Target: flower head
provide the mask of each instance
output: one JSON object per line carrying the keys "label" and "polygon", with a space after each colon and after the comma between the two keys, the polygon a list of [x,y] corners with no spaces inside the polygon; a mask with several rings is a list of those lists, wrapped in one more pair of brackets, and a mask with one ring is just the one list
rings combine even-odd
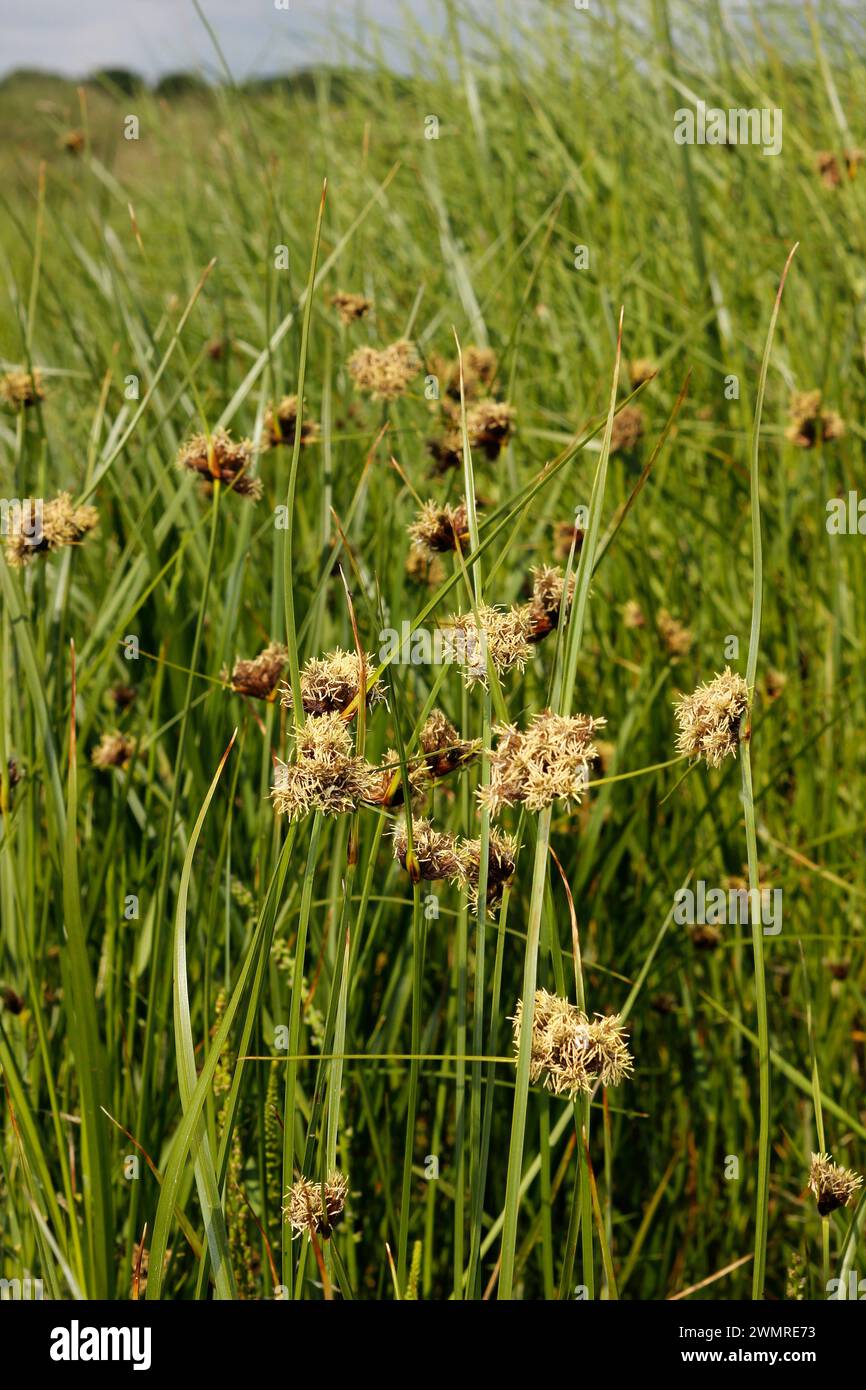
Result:
{"label": "flower head", "polygon": [[103,733],[99,743],[91,752],[91,761],[94,766],[102,770],[114,767],[125,767],[130,761],[136,749],[135,742],[123,733],[118,731]]}
{"label": "flower head", "polygon": [[286,1195],[286,1204],[283,1208],[284,1217],[289,1222],[296,1234],[309,1233],[320,1233],[325,1239],[329,1238],[332,1230],[342,1219],[348,1191],[348,1180],[340,1171],[332,1171],[324,1184],[312,1182],[301,1176],[294,1184]]}
{"label": "flower head", "polygon": [[[816,167],[826,187],[837,187],[842,181],[838,163],[835,153],[831,151],[820,151],[816,156]],[[859,167],[866,156],[861,149],[851,148],[843,151],[847,176],[852,180],[856,175]]]}
{"label": "flower head", "polygon": [[672,657],[678,657],[688,655],[693,643],[693,636],[690,630],[663,608],[657,613],[657,630],[664,646]]}
{"label": "flower head", "polygon": [[836,412],[822,408],[822,392],[816,389],[805,392],[796,392],[792,395],[789,413],[791,422],[786,431],[786,437],[797,446],[804,448],[813,448],[818,441],[829,442],[843,436],[845,432],[844,422]]}
{"label": "flower head", "polygon": [[[519,847],[516,837],[491,827],[489,837],[486,898],[488,908],[497,907],[501,902],[504,889],[513,877]],[[463,839],[459,846],[460,877],[467,887],[471,906],[477,912],[480,871],[481,847],[480,839]]]}
{"label": "flower head", "polygon": [[288,658],[287,648],[280,643],[270,643],[254,660],[236,660],[231,673],[231,687],[234,692],[253,698],[268,701],[274,700],[278,683]]}
{"label": "flower head", "polygon": [[[468,345],[462,352],[464,395],[467,401],[479,395],[483,391],[489,391],[497,372],[497,358],[495,352],[487,347]],[[436,374],[445,379],[445,390],[448,396],[459,402],[460,396],[460,360],[447,361],[437,358],[433,364]]]}
{"label": "flower head", "polygon": [[45,398],[42,373],[39,369],[34,369],[32,373],[22,370],[13,370],[0,376],[0,400],[14,409],[31,407]]}
{"label": "flower head", "polygon": [[631,385],[633,390],[656,377],[658,373],[658,366],[649,358],[633,359],[628,365],[628,372]]}
{"label": "flower head", "polygon": [[331,298],[331,304],[336,310],[343,324],[348,325],[353,322],[364,317],[372,306],[372,301],[360,294],[348,292],[337,292]]}
{"label": "flower head", "polygon": [[589,764],[598,754],[593,739],[596,731],[606,724],[606,719],[582,715],[562,716],[546,711],[534,716],[528,728],[522,732],[512,725],[496,726],[497,745],[490,753],[490,782],[479,789],[479,800],[495,815],[503,805],[524,804],[529,811],[539,811],[558,799],[579,804],[589,780]]}
{"label": "flower head", "polygon": [[432,775],[440,777],[447,775],[473,759],[480,749],[480,740],[465,741],[442,711],[436,708],[430,714],[419,734],[419,743],[425,755],[427,765]]}
{"label": "flower head", "polygon": [[442,626],[446,660],[455,662],[462,667],[465,683],[470,688],[476,684],[487,685],[487,657],[499,675],[516,668],[522,670],[535,653],[531,641],[532,622],[528,607],[512,607],[507,610],[480,603],[476,616],[474,612],[450,617]]}
{"label": "flower head", "polygon": [[702,684],[690,695],[680,697],[675,706],[675,717],[679,726],[676,746],[678,751],[693,760],[704,758],[710,767],[718,768],[727,756],[736,756],[741,720],[749,706],[749,689],[745,680],[727,667],[723,673],[717,674],[712,682]]}
{"label": "flower head", "polygon": [[[633,1070],[633,1060],[626,1045],[627,1037],[620,1025],[620,1015],[596,1016],[591,1020],[579,1008],[541,988],[535,994],[531,1033],[530,1081],[537,1082],[543,1075],[545,1086],[555,1094],[573,1098],[580,1093],[590,1093],[597,1082],[605,1086],[619,1085]],[[513,1022],[515,1055],[519,1049],[523,1017],[523,1003],[519,1000]]]}
{"label": "flower head", "polygon": [[628,452],[636,448],[643,435],[644,429],[644,419],[642,409],[638,406],[625,406],[613,418],[610,448],[611,452],[623,451]]}
{"label": "flower head", "polygon": [[218,480],[237,493],[256,501],[262,496],[262,485],[259,479],[250,476],[249,469],[252,457],[252,443],[248,440],[234,441],[227,430],[218,426],[209,437],[204,434],[195,435],[181,447],[177,460],[177,466],[197,474],[203,478],[208,488],[212,487],[214,481]]}
{"label": "flower head", "polygon": [[24,567],[37,553],[50,553],[62,548],[78,544],[99,522],[99,513],[95,507],[88,505],[74,507],[70,493],[63,492],[50,501],[39,503],[32,518],[19,515],[13,517],[6,536],[6,553],[9,564],[15,567]]}
{"label": "flower head", "polygon": [[[358,695],[362,680],[366,686],[367,704],[372,705],[385,700],[384,687],[379,679],[371,680],[377,664],[371,654],[365,654],[363,677],[357,652],[336,648],[322,657],[309,659],[300,673],[302,706],[307,715],[317,716],[343,712]],[[281,703],[288,708],[292,706],[292,691],[288,685],[284,685],[281,694]]]}
{"label": "flower head", "polygon": [[352,737],[345,721],[336,713],[328,713],[308,720],[295,732],[295,761],[290,764],[277,760],[275,778],[270,794],[277,814],[286,814],[290,820],[300,819],[315,810],[334,816],[352,811],[365,802],[376,799],[381,779],[379,771],[354,752]]}
{"label": "flower head", "polygon": [[[275,447],[281,445],[293,446],[295,440],[298,412],[298,399],[297,395],[283,397],[276,406],[270,404],[265,412],[264,427],[264,447]],[[306,446],[314,442],[318,436],[319,428],[317,422],[304,417],[301,426],[301,445]]]}
{"label": "flower head", "polygon": [[[558,626],[565,589],[565,579],[562,569],[558,566],[541,565],[532,569],[533,584],[532,597],[529,607],[529,614],[531,621],[531,630],[530,641],[537,642],[541,640]],[[568,594],[569,603],[573,600],[576,578],[573,572],[569,575]]]}
{"label": "flower head", "polygon": [[[510,404],[485,398],[468,406],[466,410],[466,426],[470,447],[479,449],[491,460],[496,458],[513,433],[516,411]],[[441,438],[428,441],[428,449],[436,464],[436,471],[443,472],[461,465],[463,457],[463,441],[460,409],[455,403],[444,401],[443,410],[448,424]]]}
{"label": "flower head", "polygon": [[809,1180],[809,1187],[816,1199],[818,1212],[822,1217],[826,1217],[833,1211],[846,1205],[862,1185],[863,1179],[861,1175],[852,1170],[846,1169],[834,1163],[828,1153],[812,1153]]}
{"label": "flower head", "polygon": [[[457,843],[453,835],[435,829],[428,819],[412,819],[412,850],[418,878],[430,881],[460,878],[461,865]],[[408,827],[405,819],[400,819],[393,828],[394,857],[406,870],[409,851]]]}
{"label": "flower head", "polygon": [[429,499],[422,507],[408,528],[408,533],[414,546],[430,554],[442,553],[457,550],[458,544],[464,544],[468,539],[467,509],[463,502],[454,507],[448,504],[440,505]]}
{"label": "flower head", "polygon": [[413,344],[407,340],[400,340],[381,350],[377,350],[369,346],[362,346],[353,353],[348,363],[348,370],[358,388],[367,393],[375,400],[392,400],[404,393],[410,382],[421,370],[421,362]]}

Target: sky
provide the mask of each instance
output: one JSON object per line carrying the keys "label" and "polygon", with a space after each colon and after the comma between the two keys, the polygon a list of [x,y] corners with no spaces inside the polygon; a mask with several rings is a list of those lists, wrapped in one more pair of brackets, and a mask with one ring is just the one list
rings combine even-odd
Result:
{"label": "sky", "polygon": [[[150,79],[167,71],[214,66],[214,49],[191,0],[31,0],[0,0],[0,76],[19,67],[34,67],[77,77],[105,67],[127,67]],[[391,31],[393,38],[384,45],[383,56],[394,62],[401,48],[400,35],[413,25],[432,33],[441,27],[442,8],[432,0],[200,0],[204,12],[217,34],[235,78],[242,79],[254,73],[272,73],[347,56],[340,40],[356,40],[363,29],[362,15]],[[473,0],[473,12],[495,12],[498,0]]]}

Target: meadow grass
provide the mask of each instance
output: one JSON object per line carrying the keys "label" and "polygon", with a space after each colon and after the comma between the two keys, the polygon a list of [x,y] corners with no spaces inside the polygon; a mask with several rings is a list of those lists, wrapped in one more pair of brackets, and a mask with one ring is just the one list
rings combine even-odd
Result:
{"label": "meadow grass", "polygon": [[[531,19],[504,5],[491,28],[448,5],[447,45],[406,29],[405,69],[323,70],[307,84],[220,85],[167,99],[25,75],[0,84],[1,370],[42,371],[44,400],[0,415],[0,478],[5,499],[72,497],[100,514],[80,543],[0,569],[0,1072],[0,1278],[42,1278],[49,1298],[663,1298],[824,1297],[827,1278],[859,1268],[862,1202],[821,1218],[806,1191],[813,1150],[863,1170],[864,993],[864,537],[828,533],[826,502],[859,488],[863,455],[866,168],[846,159],[864,119],[863,21],[845,6],[769,7],[749,22],[724,22],[718,5],[658,4],[596,15],[545,5]],[[346,710],[354,754],[392,774],[391,799],[291,822],[272,808],[275,758],[291,763],[305,663],[336,648],[368,654],[386,698]],[[527,602],[533,566],[556,563],[575,581],[571,607],[525,666],[467,689],[458,666],[406,658],[450,614]],[[580,805],[483,810],[499,724],[526,726],[542,709],[607,719]],[[458,841],[477,840],[477,902],[485,903],[498,831],[520,844],[514,876],[487,912],[457,883],[422,879],[411,819],[404,868],[392,850],[425,719],[435,707],[483,751],[429,788],[420,814]],[[515,1052],[510,1018],[538,987],[623,1023],[635,1070],[618,1085],[560,1096],[531,1079],[530,1029]],[[731,665],[753,692],[738,751],[717,769],[676,756],[673,701]],[[262,439],[269,404],[297,393],[313,440],[253,452],[260,501],[219,480],[206,492],[175,460],[191,435]],[[702,935],[675,920],[675,893],[696,881],[782,888],[782,931],[767,936],[755,920]],[[710,106],[782,109],[784,147],[676,145],[673,112],[697,96]],[[408,571],[409,525],[426,499],[467,505],[464,535],[431,576]],[[498,455],[472,442],[469,348],[495,351],[494,396],[515,408],[516,431]],[[411,341],[421,369],[394,400],[370,400],[346,368],[353,351]],[[316,1202],[335,1169],[349,1178],[342,1220],[296,1239],[281,1209],[302,1174]],[[791,393],[815,388],[846,423],[844,436],[799,447],[789,435]],[[231,668],[283,642],[289,705],[236,693]],[[436,473],[426,442],[441,432],[447,358],[458,466]],[[115,729],[134,742],[123,766],[97,768],[90,754]],[[330,302],[337,290],[366,295],[373,307],[345,325]],[[639,409],[643,433],[629,449],[617,445],[624,411]],[[86,135],[78,155],[57,147],[70,128]],[[400,634],[398,659],[382,653],[384,630]],[[659,370],[639,386],[638,358]]]}

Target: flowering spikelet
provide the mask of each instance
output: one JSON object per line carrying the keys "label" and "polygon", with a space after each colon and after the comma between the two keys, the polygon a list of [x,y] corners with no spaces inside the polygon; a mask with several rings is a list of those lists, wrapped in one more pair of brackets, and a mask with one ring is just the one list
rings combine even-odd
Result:
{"label": "flowering spikelet", "polygon": [[713,681],[699,686],[692,695],[682,696],[675,705],[675,715],[679,728],[676,745],[678,751],[693,760],[704,758],[710,767],[718,768],[727,756],[736,756],[741,718],[749,708],[749,688],[744,679],[726,667],[724,672],[716,675]]}
{"label": "flowering spikelet", "polygon": [[791,422],[786,431],[786,438],[796,445],[803,448],[813,448],[818,441],[829,442],[843,436],[845,432],[844,422],[836,412],[822,409],[822,392],[818,389],[805,392],[796,392],[792,395],[789,412]]}
{"label": "flowering spikelet", "polygon": [[650,358],[639,358],[631,361],[628,366],[629,379],[633,390],[644,383],[654,379],[658,373],[658,366]]}
{"label": "flowering spikelet", "polygon": [[823,1217],[828,1216],[831,1212],[848,1204],[863,1182],[862,1176],[853,1170],[846,1169],[834,1163],[828,1153],[812,1153],[811,1158],[809,1187],[816,1199],[818,1212]]}
{"label": "flowering spikelet", "polygon": [[606,724],[606,719],[582,715],[562,716],[546,711],[535,715],[525,733],[510,725],[497,726],[494,730],[498,741],[490,756],[490,783],[478,791],[479,801],[495,815],[503,805],[524,804],[529,811],[539,811],[558,799],[579,804],[588,782],[589,764],[598,754],[593,739],[595,732]]}
{"label": "flowering spikelet", "polygon": [[487,685],[487,658],[489,657],[498,674],[503,674],[517,667],[522,673],[527,661],[535,655],[531,641],[532,622],[528,607],[512,607],[507,610],[483,604],[478,606],[478,622],[475,613],[451,616],[442,626],[446,660],[455,662],[462,666],[465,684],[470,688],[476,684]]}
{"label": "flowering spikelet", "polygon": [[369,346],[362,346],[354,352],[348,362],[348,370],[358,388],[367,393],[375,400],[392,400],[404,393],[413,377],[421,370],[421,362],[413,344],[407,340],[400,340],[381,350],[376,350]]}
{"label": "flowering spikelet", "polygon": [[635,448],[642,438],[644,430],[644,419],[642,410],[637,406],[626,406],[614,416],[612,427],[610,449],[611,453],[619,451],[629,452]]}
{"label": "flowering spikelet", "polygon": [[[357,652],[336,648],[322,657],[309,659],[300,673],[302,707],[307,715],[320,716],[344,711],[358,695],[362,677],[361,666]],[[367,686],[367,702],[370,706],[385,699],[384,687],[378,678],[370,684],[376,664],[372,654],[366,654],[363,678]],[[287,684],[281,690],[281,703],[288,708],[292,706],[292,690]]]}
{"label": "flowering spikelet", "polygon": [[[265,413],[264,426],[264,447],[290,446],[294,444],[297,424],[298,408],[298,399],[297,395],[283,397],[276,406],[269,405]],[[314,442],[318,436],[319,427],[316,421],[304,417],[301,426],[301,445],[306,446]]]}
{"label": "flowering spikelet", "polygon": [[13,517],[6,536],[6,557],[9,564],[15,567],[25,566],[35,554],[53,552],[64,547],[78,544],[99,522],[99,513],[95,507],[88,505],[74,507],[70,494],[63,492],[50,501],[41,503],[32,525],[21,515]]}
{"label": "flowering spikelet", "polygon": [[334,1227],[338,1225],[343,1215],[348,1189],[348,1180],[340,1171],[332,1171],[324,1184],[312,1182],[301,1176],[294,1184],[286,1195],[286,1204],[283,1208],[285,1219],[289,1222],[296,1234],[309,1233],[320,1233],[324,1239],[328,1239]]}
{"label": "flowering spikelet", "polygon": [[[516,837],[491,827],[489,837],[486,901],[489,908],[497,907],[501,902],[504,889],[513,876],[519,847]],[[477,912],[481,849],[480,839],[464,840],[459,845],[460,877],[467,887],[472,910]]]}
{"label": "flowering spikelet", "polygon": [[[627,1037],[620,1025],[620,1015],[603,1016],[597,1015],[591,1020],[581,1010],[564,999],[540,989],[535,994],[532,1024],[530,1079],[533,1083],[544,1077],[544,1085],[556,1095],[565,1095],[572,1099],[579,1093],[589,1093],[598,1081],[604,1086],[615,1086],[628,1077],[633,1068],[633,1060],[626,1045]],[[515,1056],[519,1048],[524,1004],[519,1000],[513,1022]]]}
{"label": "flowering spikelet", "polygon": [[[538,642],[558,626],[565,587],[564,573],[560,567],[543,565],[532,568],[533,584],[532,598],[529,607],[529,614],[531,621],[531,630],[530,641]],[[569,575],[568,595],[569,603],[573,600],[575,585],[575,576],[573,572]]]}
{"label": "flowering spikelet", "polygon": [[343,324],[347,325],[364,317],[372,306],[372,301],[360,294],[342,291],[334,294],[331,298],[331,304],[336,310]]}
{"label": "flowering spikelet", "polygon": [[[473,345],[469,345],[462,351],[464,395],[467,400],[477,396],[483,391],[488,391],[496,375],[497,367],[497,356],[491,348]],[[433,365],[437,375],[445,378],[445,390],[448,395],[459,402],[460,396],[460,367],[459,360],[447,362],[437,358]]]}
{"label": "flowering spikelet", "polygon": [[[470,405],[466,411],[466,425],[470,448],[482,450],[488,459],[495,460],[513,432],[516,411],[509,403],[486,399]],[[442,407],[449,424],[441,438],[428,441],[428,450],[436,463],[437,471],[442,472],[461,466],[463,455],[463,441],[460,411],[456,405],[445,401]]]}
{"label": "flowering spikelet", "polygon": [[242,496],[257,500],[262,496],[262,485],[259,479],[251,477],[248,472],[252,455],[252,443],[248,440],[234,441],[227,430],[219,426],[212,433],[209,440],[205,434],[195,435],[182,446],[177,459],[177,467],[199,474],[210,488],[216,478]]}
{"label": "flowering spikelet", "polygon": [[447,504],[441,506],[432,500],[428,500],[421,508],[407,530],[414,546],[432,554],[456,550],[459,541],[462,545],[469,539],[467,527],[467,510],[464,502],[454,506]]}
{"label": "flowering spikelet", "polygon": [[[458,878],[461,873],[461,863],[457,843],[453,835],[434,829],[429,820],[412,818],[412,847],[419,879],[431,881]],[[408,844],[408,828],[405,820],[399,820],[393,828],[394,856],[403,868],[407,868]]]}
{"label": "flowering spikelet", "polygon": [[236,660],[231,675],[231,687],[234,692],[265,701],[272,701],[275,697],[277,686],[288,657],[287,648],[280,643],[270,643],[257,658],[250,660]]}
{"label": "flowering spikelet", "polygon": [[335,712],[308,719],[295,733],[296,761],[290,765],[277,759],[274,784],[270,792],[276,813],[287,815],[290,820],[300,819],[316,809],[326,815],[337,815],[349,812],[375,797],[381,780],[378,771],[354,752],[351,734],[344,720]]}
{"label": "flowering spikelet", "polygon": [[440,777],[447,775],[473,759],[480,750],[480,740],[467,741],[461,738],[458,731],[439,708],[432,711],[420,732],[419,743],[425,755],[427,766],[433,776]]}
{"label": "flowering spikelet", "polygon": [[45,397],[42,374],[38,368],[31,373],[23,370],[14,370],[0,376],[0,400],[14,409],[30,407]]}
{"label": "flowering spikelet", "polygon": [[693,636],[690,630],[682,624],[665,609],[660,609],[657,616],[657,629],[660,637],[669,654],[673,657],[685,656],[689,653],[693,644]]}
{"label": "flowering spikelet", "polygon": [[94,766],[103,770],[113,767],[125,767],[131,759],[135,751],[135,742],[119,731],[103,733],[99,743],[91,752],[91,761]]}

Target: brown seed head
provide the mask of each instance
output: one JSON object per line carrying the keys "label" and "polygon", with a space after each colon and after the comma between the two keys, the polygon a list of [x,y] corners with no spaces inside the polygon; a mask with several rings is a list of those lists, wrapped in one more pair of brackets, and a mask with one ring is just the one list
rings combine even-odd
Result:
{"label": "brown seed head", "polygon": [[381,780],[379,771],[354,752],[351,734],[345,721],[336,713],[328,713],[308,720],[295,733],[295,760],[291,765],[277,759],[274,784],[270,794],[277,814],[286,814],[290,820],[301,819],[315,810],[334,816],[355,810],[362,804],[376,798]]}
{"label": "brown seed head", "polygon": [[415,519],[407,529],[414,546],[430,554],[443,553],[457,549],[458,541],[462,547],[469,538],[466,506],[463,502],[454,507],[448,504],[440,505],[429,499],[416,515]]}
{"label": "brown seed head", "polygon": [[522,670],[535,653],[531,641],[532,621],[528,607],[511,607],[508,611],[482,603],[478,608],[478,622],[474,612],[450,617],[442,627],[446,659],[461,665],[467,687],[487,684],[487,657],[499,675],[516,668]]}
{"label": "brown seed head", "polygon": [[634,359],[629,364],[628,371],[631,384],[633,390],[656,377],[658,373],[658,366],[649,358]]}
{"label": "brown seed head", "polygon": [[36,554],[53,552],[59,549],[78,544],[99,522],[99,513],[95,507],[87,505],[74,508],[70,493],[60,493],[52,500],[40,503],[32,517],[25,517],[23,513],[13,518],[6,535],[6,557],[10,566],[21,567],[26,566]]}
{"label": "brown seed head", "polygon": [[280,643],[270,643],[254,660],[236,660],[231,675],[231,687],[234,692],[253,698],[268,701],[274,701],[278,684],[288,658],[288,650]]}
{"label": "brown seed head", "polygon": [[42,372],[37,368],[31,373],[24,370],[13,370],[0,376],[0,399],[7,405],[15,409],[31,407],[45,398]]}
{"label": "brown seed head", "polygon": [[642,409],[638,406],[625,406],[613,418],[610,449],[611,453],[619,451],[628,452],[636,448],[643,435],[644,429],[644,419]]}
{"label": "brown seed head", "polygon": [[793,393],[789,409],[790,423],[786,431],[786,437],[798,447],[812,448],[819,442],[830,442],[845,435],[845,424],[837,412],[822,409],[822,392],[818,389],[809,391]]}
{"label": "brown seed head", "polygon": [[688,655],[693,645],[693,636],[690,630],[677,620],[668,610],[663,608],[657,614],[657,629],[663,643],[669,654],[674,658]]}
{"label": "brown seed head", "polygon": [[[558,566],[541,565],[532,569],[533,584],[532,597],[529,607],[529,614],[531,622],[531,641],[538,642],[558,626],[565,587],[565,579],[562,569]],[[569,604],[573,600],[576,578],[573,571],[569,576],[568,595]]]}
{"label": "brown seed head", "polygon": [[[517,855],[519,847],[516,837],[491,827],[489,837],[486,901],[489,908],[496,908],[501,902],[504,889],[511,880],[515,871]],[[477,911],[480,871],[481,839],[463,839],[459,845],[460,877],[466,886],[473,911]]]}
{"label": "brown seed head", "polygon": [[372,306],[372,301],[360,294],[340,291],[334,294],[331,299],[331,304],[336,310],[343,324],[347,325],[364,317]]}
{"label": "brown seed head", "polygon": [[[362,678],[367,688],[367,703],[371,706],[385,700],[385,689],[380,679],[372,680],[377,664],[370,653],[365,654],[365,668],[362,676],[361,665],[357,652],[336,648],[322,657],[309,659],[301,671],[301,696],[304,713],[315,716],[343,712],[358,695]],[[289,709],[292,705],[292,692],[290,686],[283,684],[280,702]]]}
{"label": "brown seed head", "polygon": [[[461,862],[457,843],[453,835],[434,829],[429,819],[412,818],[412,847],[420,878],[427,881],[459,879],[461,871]],[[405,819],[401,819],[395,825],[392,832],[394,845],[394,856],[405,870],[407,866],[408,846],[408,831]]]}
{"label": "brown seed head", "polygon": [[209,440],[205,433],[194,436],[182,446],[177,459],[177,467],[196,473],[202,477],[210,489],[216,478],[237,493],[256,502],[262,495],[262,485],[259,479],[249,475],[253,449],[250,440],[234,441],[227,430],[219,426],[212,433]]}
{"label": "brown seed head", "polygon": [[[293,446],[295,439],[298,411],[298,395],[283,396],[276,407],[269,405],[265,414],[263,443],[265,447],[276,447],[280,445]],[[301,446],[308,446],[318,438],[319,426],[317,422],[304,416],[301,427]]]}
{"label": "brown seed head", "polygon": [[94,766],[102,770],[114,767],[125,767],[130,761],[135,751],[136,746],[134,741],[121,732],[114,731],[103,734],[98,745],[91,751],[91,761]]}
{"label": "brown seed head", "polygon": [[834,1210],[846,1206],[862,1185],[863,1177],[853,1170],[843,1168],[833,1162],[831,1155],[824,1153],[812,1153],[809,1180],[809,1187],[815,1197],[819,1214],[823,1217],[829,1216]]}

